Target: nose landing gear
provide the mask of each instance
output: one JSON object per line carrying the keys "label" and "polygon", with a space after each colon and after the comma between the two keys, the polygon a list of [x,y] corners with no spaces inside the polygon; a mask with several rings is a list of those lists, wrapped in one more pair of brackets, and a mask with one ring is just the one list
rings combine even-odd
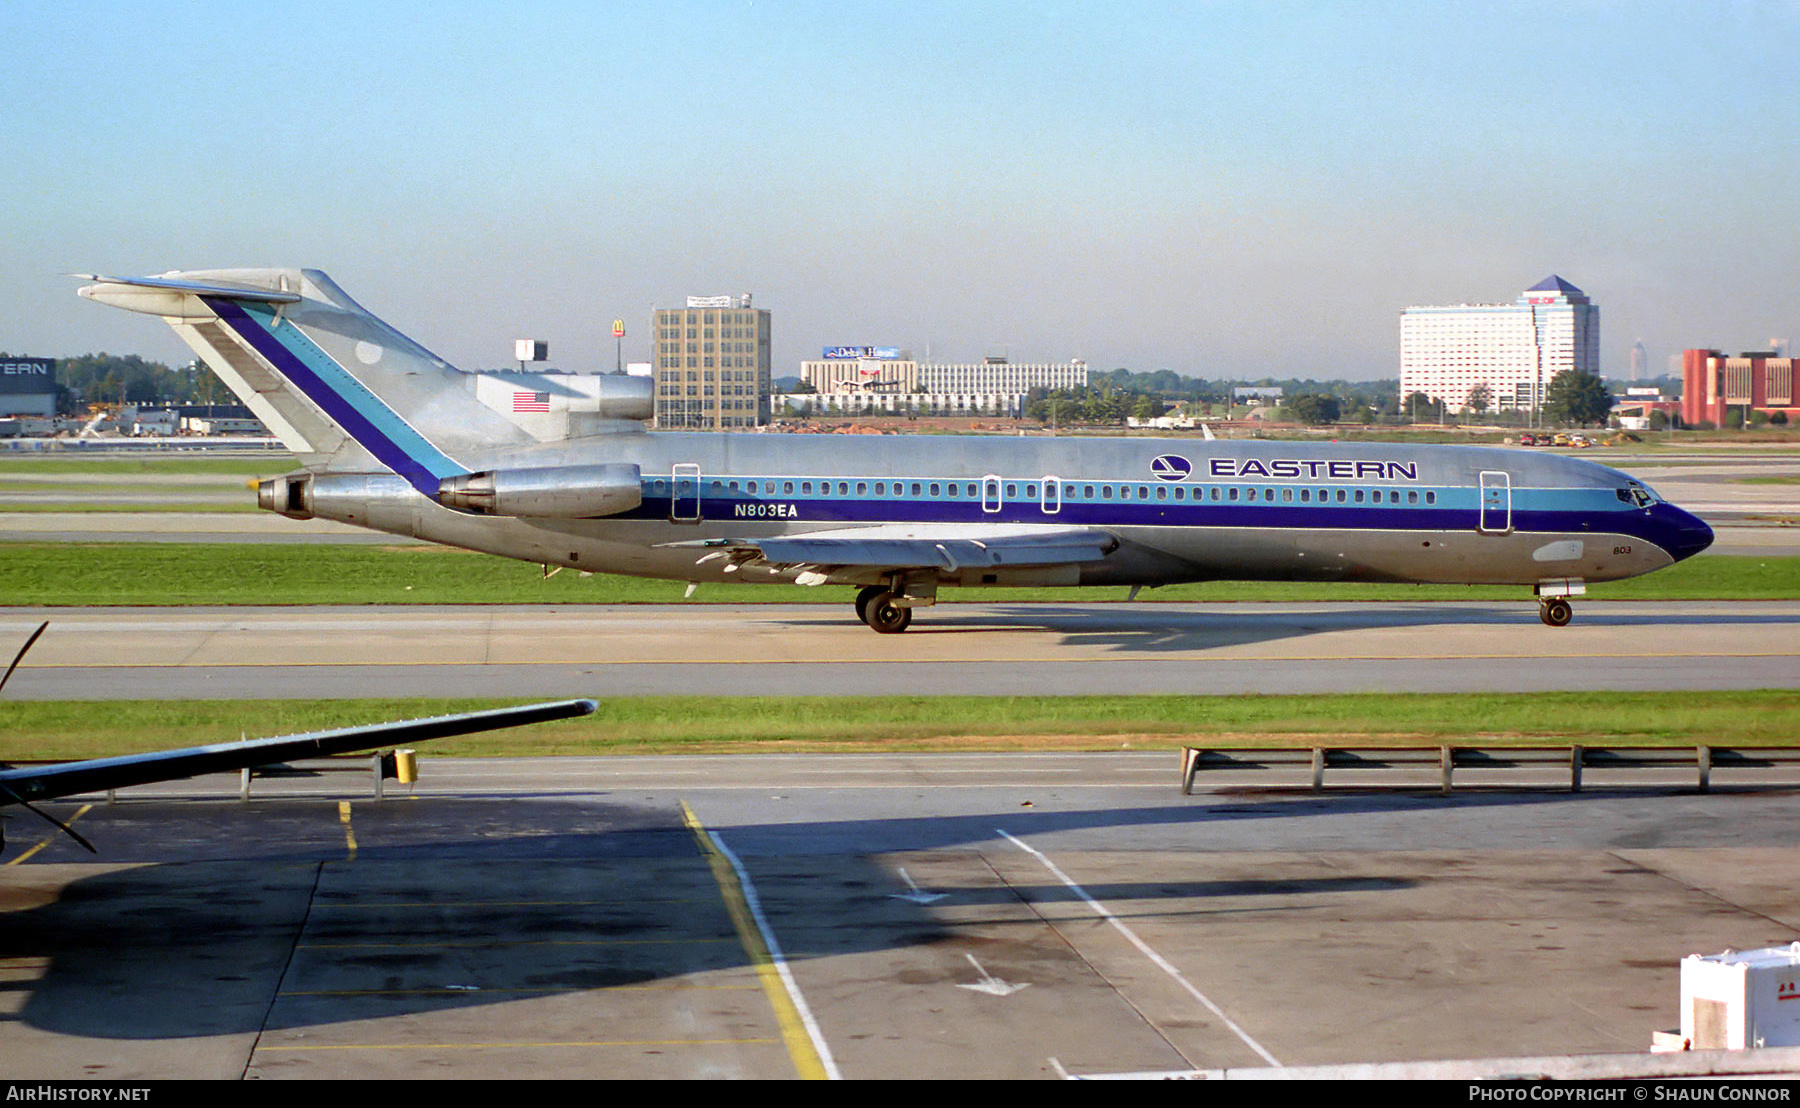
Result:
{"label": "nose landing gear", "polygon": [[1558,597],[1546,597],[1540,599],[1540,620],[1549,627],[1565,627],[1572,620],[1572,607],[1566,598]]}

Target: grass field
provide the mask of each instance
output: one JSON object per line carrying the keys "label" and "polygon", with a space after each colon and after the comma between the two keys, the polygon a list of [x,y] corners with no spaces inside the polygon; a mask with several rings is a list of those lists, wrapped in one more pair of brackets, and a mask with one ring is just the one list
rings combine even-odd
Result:
{"label": "grass field", "polygon": [[[388,546],[320,544],[8,543],[0,547],[0,604],[13,606],[476,603],[480,604],[665,603],[682,601],[685,584],[564,571],[546,579],[536,565],[437,546]],[[1791,599],[1800,597],[1800,558],[1705,555],[1645,577],[1590,586],[1590,596],[1599,599]],[[1208,582],[1143,591],[1139,601],[1243,601],[1528,600],[1529,588],[1500,586]],[[693,602],[852,602],[851,588],[721,584],[702,586]],[[942,594],[945,601],[1092,601],[1125,599],[1125,588],[1109,589],[952,589]]]}
{"label": "grass field", "polygon": [[[1253,696],[993,697],[634,697],[603,700],[596,715],[570,721],[432,742],[426,754],[519,756],[645,753],[1101,750],[1171,750],[1204,743],[1285,746],[1325,743],[1436,746],[1443,743],[1497,745],[1793,745],[1800,690],[1708,692]],[[12,702],[6,706],[8,726],[0,744],[0,759],[29,760],[92,757],[493,707],[492,700]]]}

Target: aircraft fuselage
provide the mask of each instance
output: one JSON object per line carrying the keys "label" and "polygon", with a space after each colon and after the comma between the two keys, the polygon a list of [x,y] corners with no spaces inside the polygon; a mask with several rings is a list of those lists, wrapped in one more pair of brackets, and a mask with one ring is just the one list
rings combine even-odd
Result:
{"label": "aircraft fuselage", "polygon": [[[446,509],[391,475],[372,475],[346,498],[316,497],[310,514],[544,564],[681,580],[791,581],[796,571],[771,567],[733,571],[688,545],[707,538],[762,538],[870,526],[1099,528],[1119,538],[1119,550],[1093,564],[1013,568],[937,566],[938,585],[1157,585],[1208,579],[1412,581],[1534,585],[1551,580],[1611,581],[1660,569],[1710,543],[1707,526],[1621,473],[1588,461],[1498,448],[1218,440],[920,436],[835,436],[637,432],[504,452],[464,462],[472,468],[572,467],[599,460],[634,463],[641,473],[641,503],[631,511],[596,519],[533,519],[475,516]],[[834,572],[834,582],[875,585],[881,573]]]}

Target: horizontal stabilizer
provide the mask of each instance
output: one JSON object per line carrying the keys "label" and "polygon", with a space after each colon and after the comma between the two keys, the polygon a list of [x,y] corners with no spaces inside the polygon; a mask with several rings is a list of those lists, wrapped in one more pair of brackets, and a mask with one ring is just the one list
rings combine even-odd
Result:
{"label": "horizontal stabilizer", "polygon": [[82,297],[117,306],[130,306],[117,303],[127,289],[145,289],[264,303],[287,304],[300,302],[302,296],[296,291],[231,283],[201,282],[166,276],[138,277],[117,277],[89,274],[76,274],[76,276],[96,283],[77,290]]}

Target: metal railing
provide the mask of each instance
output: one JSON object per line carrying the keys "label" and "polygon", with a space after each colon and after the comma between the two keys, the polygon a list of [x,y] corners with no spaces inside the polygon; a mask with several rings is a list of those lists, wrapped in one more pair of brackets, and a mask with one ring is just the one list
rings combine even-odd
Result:
{"label": "metal railing", "polygon": [[[1553,747],[1399,746],[1324,745],[1311,747],[1185,746],[1182,767],[1182,793],[1191,796],[1194,781],[1202,771],[1267,769],[1303,765],[1310,768],[1312,790],[1323,791],[1326,771],[1438,768],[1441,793],[1451,795],[1455,771],[1567,768],[1570,792],[1581,792],[1585,769],[1694,769],[1697,791],[1709,791],[1714,769],[1751,769],[1800,764],[1800,747],[1723,747],[1703,744],[1690,747],[1603,746],[1570,745]],[[1387,787],[1419,787],[1416,782]]]}

